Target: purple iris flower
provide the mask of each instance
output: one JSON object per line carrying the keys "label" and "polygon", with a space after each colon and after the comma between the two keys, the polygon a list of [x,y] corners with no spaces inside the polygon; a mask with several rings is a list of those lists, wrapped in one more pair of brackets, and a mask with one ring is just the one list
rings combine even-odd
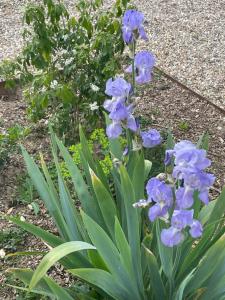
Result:
{"label": "purple iris flower", "polygon": [[155,221],[156,218],[160,217],[164,217],[166,218],[168,211],[169,207],[167,206],[162,202],[160,203],[161,204],[157,203],[151,207],[150,208],[148,214],[148,216],[151,222]]}
{"label": "purple iris flower", "polygon": [[162,140],[159,132],[155,129],[151,129],[148,131],[143,131],[140,133],[142,138],[143,144],[144,147],[148,148],[152,148],[160,144]]}
{"label": "purple iris flower", "polygon": [[196,145],[195,145],[191,142],[187,140],[181,140],[180,142],[176,143],[174,147],[174,151],[177,152],[183,150],[187,150],[196,149]]}
{"label": "purple iris flower", "polygon": [[[148,214],[150,221],[154,221],[157,217],[166,217],[170,223],[171,226],[162,230],[161,235],[161,240],[163,244],[169,247],[175,246],[182,242],[185,236],[185,229],[189,226],[189,233],[194,238],[199,238],[202,234],[203,228],[201,223],[197,220],[193,219],[194,213],[194,209],[190,209],[194,203],[194,193],[197,192],[199,198],[204,204],[208,204],[209,200],[208,192],[210,187],[214,184],[215,178],[213,174],[207,173],[204,170],[212,163],[206,156],[206,151],[198,148],[191,142],[184,140],[177,143],[173,149],[166,151],[165,164],[169,164],[174,156],[175,166],[173,170],[173,176],[176,180],[172,186],[165,183],[157,178],[153,178],[148,181],[146,188],[148,197],[143,206],[145,206],[154,201],[154,205],[150,207]],[[170,215],[168,213],[174,206],[175,208],[170,219],[169,220]],[[175,192],[175,200],[173,197],[173,192]]]}
{"label": "purple iris flower", "polygon": [[163,182],[156,178],[151,178],[148,182],[146,186],[146,188],[148,196],[148,202],[152,201],[156,202],[149,210],[149,211],[148,215],[150,220],[153,221],[158,217],[165,217],[169,209],[172,205],[173,200],[173,196],[171,187]]}
{"label": "purple iris flower", "polygon": [[133,115],[129,115],[127,119],[127,128],[128,128],[134,132],[136,132],[138,129],[138,125],[134,116]]}
{"label": "purple iris flower", "polygon": [[110,139],[114,139],[119,137],[122,133],[122,128],[120,123],[118,122],[112,122],[111,124],[107,126],[106,131],[107,135]]}
{"label": "purple iris flower", "polygon": [[174,155],[175,151],[173,150],[166,150],[165,155],[164,163],[166,167],[167,166],[171,163],[173,155]]}
{"label": "purple iris flower", "polygon": [[196,147],[192,142],[185,140],[183,140],[175,144],[173,151],[172,149],[166,150],[164,163],[166,166],[170,164],[172,160],[172,157],[175,156],[176,153],[181,150],[185,150],[196,149]]}
{"label": "purple iris flower", "polygon": [[194,209],[191,210],[174,210],[171,220],[171,225],[179,230],[181,230],[188,226],[191,226],[193,222]]}
{"label": "purple iris flower", "polygon": [[175,246],[179,244],[183,241],[184,237],[183,233],[181,231],[174,227],[171,227],[167,229],[163,229],[161,233],[161,240],[165,246],[171,247]]}
{"label": "purple iris flower", "polygon": [[164,181],[160,181],[158,178],[154,177],[147,182],[146,189],[148,197],[148,199],[153,201],[156,202],[160,202],[162,197],[163,198],[165,199],[163,200],[168,202],[166,203],[170,206],[172,202],[173,198],[172,190],[170,186],[166,184],[165,183]]}
{"label": "purple iris flower", "polygon": [[112,105],[110,115],[109,113],[109,118],[113,120],[118,121],[124,120],[129,117],[127,108],[124,103],[119,100],[118,100]]}
{"label": "purple iris flower", "polygon": [[[137,53],[134,59],[134,65],[137,72],[137,75],[135,79],[138,84],[142,84],[147,83],[152,80],[152,71],[155,64],[155,58],[151,52],[143,50],[138,53]],[[126,72],[131,73],[132,71],[132,66],[129,66],[126,70]]]}
{"label": "purple iris flower", "polygon": [[201,236],[202,235],[202,231],[203,231],[202,225],[198,220],[194,220],[189,231],[190,234],[193,238],[197,238]]}
{"label": "purple iris flower", "polygon": [[212,186],[215,180],[215,176],[213,174],[207,173],[203,171],[197,171],[194,169],[187,169],[187,170],[184,175],[184,177],[185,185],[189,186],[189,187],[200,191],[201,190],[206,188]]}
{"label": "purple iris flower", "polygon": [[106,88],[105,93],[110,96],[122,99],[126,99],[128,97],[131,90],[131,84],[127,82],[127,81],[120,77],[119,77],[114,80],[111,77],[106,83]]}
{"label": "purple iris flower", "polygon": [[148,82],[151,81],[152,77],[152,70],[155,64],[155,58],[152,53],[151,53],[147,51],[142,51],[136,54],[134,64],[135,62],[135,66],[138,72],[138,76],[136,76],[136,82],[140,84],[143,84]]}
{"label": "purple iris flower", "polygon": [[132,42],[134,38],[134,34],[135,36],[135,37],[139,35],[142,39],[146,40],[148,39],[143,26],[144,17],[142,13],[138,11],[134,10],[127,10],[124,15],[123,17],[122,24],[122,29],[123,37],[124,41],[128,44]]}
{"label": "purple iris flower", "polygon": [[183,179],[184,177],[185,187],[185,188],[191,190],[192,188],[193,192],[195,190],[199,192],[199,197],[202,202],[207,205],[209,201],[208,193],[209,189],[213,184],[215,180],[215,176],[212,174],[201,171],[195,170],[191,171],[188,169],[184,174]]}
{"label": "purple iris flower", "polygon": [[193,205],[194,201],[193,194],[193,190],[191,189],[186,189],[183,187],[179,187],[176,191],[176,204],[177,208],[181,209],[185,209],[189,208]]}

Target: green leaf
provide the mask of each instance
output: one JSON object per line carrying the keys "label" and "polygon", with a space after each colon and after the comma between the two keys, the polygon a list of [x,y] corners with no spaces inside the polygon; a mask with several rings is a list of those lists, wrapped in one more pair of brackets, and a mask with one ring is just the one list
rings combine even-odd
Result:
{"label": "green leaf", "polygon": [[79,200],[80,200],[82,208],[88,215],[98,222],[98,221],[102,219],[102,216],[99,208],[98,205],[89,192],[88,187],[83,178],[80,172],[80,171],[74,162],[68,151],[64,145],[60,142],[56,136],[56,141],[68,169],[70,173],[74,186],[76,192]]}
{"label": "green leaf", "polygon": [[174,148],[175,143],[174,140],[173,136],[170,130],[169,129],[168,134],[166,142],[166,149],[170,149],[169,150]]}
{"label": "green leaf", "polygon": [[68,238],[68,229],[64,219],[61,213],[59,205],[57,200],[55,197],[55,191],[48,187],[48,186],[42,174],[37,166],[27,152],[22,146],[22,152],[27,168],[29,175],[31,178],[41,198],[44,202],[46,207],[53,218],[61,236],[63,236],[63,238],[67,240]]}
{"label": "green leaf", "polygon": [[148,160],[144,160],[144,179],[147,180],[152,167],[152,162]]}
{"label": "green leaf", "polygon": [[204,132],[200,137],[197,143],[197,148],[206,150],[206,152],[209,148],[209,136],[208,132]]}
{"label": "green leaf", "polygon": [[151,287],[157,300],[166,299],[166,293],[164,285],[161,278],[159,270],[160,270],[156,259],[153,253],[143,245],[147,259]]}
{"label": "green leaf", "polygon": [[81,126],[79,126],[80,141],[82,146],[82,151],[85,158],[86,159],[89,166],[96,174],[108,190],[109,191],[110,189],[105,175],[103,171],[101,166],[98,161],[93,159],[91,152],[89,148],[88,143]]}
{"label": "green leaf", "polygon": [[62,100],[65,104],[69,104],[74,102],[75,98],[74,94],[68,86],[64,85],[58,89],[57,90],[56,94],[59,98],[63,99]]}
{"label": "green leaf", "polygon": [[130,294],[126,289],[118,280],[109,273],[103,270],[97,269],[70,269],[69,272],[78,277],[93,285],[98,287],[103,290],[103,291],[114,299],[119,300],[125,300],[129,299],[132,300],[139,299],[132,296]]}
{"label": "green leaf", "polygon": [[91,171],[91,175],[93,187],[95,192],[98,203],[100,208],[107,228],[112,238],[114,238],[114,228],[115,216],[117,215],[117,211],[116,206],[113,199],[111,195],[93,171]]}
{"label": "green leaf", "polygon": [[53,132],[51,127],[50,129],[51,133],[52,147],[52,151],[58,176],[58,181],[60,200],[60,204],[62,209],[63,215],[67,224],[69,232],[70,240],[84,240],[88,242],[87,236],[84,231],[83,228],[82,218],[81,220],[80,214],[78,214],[77,210],[74,204],[71,196],[62,176],[60,166],[58,161],[57,152],[57,146],[54,133]]}
{"label": "green leaf", "polygon": [[128,239],[131,249],[132,257],[134,268],[136,272],[137,280],[141,294],[143,291],[143,282],[141,266],[141,260],[140,237],[140,225],[138,211],[132,206],[136,202],[135,195],[133,185],[125,168],[122,164],[120,167],[121,185],[123,200],[125,206],[127,226],[128,230]]}
{"label": "green leaf", "polygon": [[216,200],[212,200],[214,201],[210,201],[208,205],[203,206],[203,207],[200,212],[198,218],[203,225],[208,222],[210,216],[213,210],[216,203]]}
{"label": "green leaf", "polygon": [[144,198],[144,190],[145,176],[145,172],[142,171],[145,169],[145,164],[144,157],[143,153],[141,153],[136,162],[136,164],[133,172],[132,181],[133,186],[135,194],[135,197],[136,201],[140,201],[139,200]]}
{"label": "green leaf", "polygon": [[128,273],[130,274],[133,279],[133,284],[135,285],[136,283],[132,260],[131,251],[131,249],[128,243],[128,242],[117,217],[115,219],[115,238],[117,247],[119,251],[121,257],[121,261],[123,264]]}
{"label": "green leaf", "polygon": [[[46,242],[49,246],[54,247],[58,246],[64,243],[64,241],[60,238],[44,230],[39,227],[29,223],[22,221],[19,220],[19,218],[12,217],[8,217],[6,218],[15,224],[16,224],[22,228],[27,231]],[[62,261],[60,261],[65,267],[70,268],[80,267],[83,266],[87,267],[91,267],[91,263],[83,256],[79,253],[75,254],[72,254],[67,257],[62,259]]]}
{"label": "green leaf", "polygon": [[195,291],[199,288],[203,287],[205,282],[212,274],[217,272],[219,267],[225,263],[225,254],[224,250],[225,246],[225,237],[223,236],[207,251],[205,255],[199,263],[198,267],[195,272],[186,289],[185,290],[185,295],[187,295],[194,292]]}
{"label": "green leaf", "polygon": [[137,292],[132,285],[128,274],[121,263],[120,259],[120,255],[116,247],[110,238],[102,228],[86,214],[82,212],[82,215],[84,223],[92,242],[95,246],[98,252],[103,259],[108,269],[113,276],[115,278],[123,284],[129,291],[130,295],[134,294],[138,298]]}
{"label": "green leaf", "polygon": [[78,251],[90,249],[97,249],[92,245],[84,242],[78,241],[72,241],[60,245],[57,247],[51,250],[41,261],[34,273],[31,280],[30,285],[29,284],[30,289],[34,288],[38,282],[39,282],[49,269],[52,266],[58,261],[69,254]]}
{"label": "green leaf", "polygon": [[166,247],[161,241],[161,237],[160,239],[162,227],[158,219],[156,222],[156,232],[158,249],[162,268],[164,272],[169,279],[171,279],[173,275],[173,248],[169,247]]}
{"label": "green leaf", "polygon": [[212,212],[210,215],[208,222],[209,224],[217,221],[224,215],[225,207],[225,187],[223,187],[222,191],[218,198],[217,199]]}
{"label": "green leaf", "polygon": [[195,270],[196,269],[192,270],[192,272],[190,272],[187,276],[181,283],[177,291],[175,297],[174,295],[174,300],[183,300],[184,298],[184,291],[186,287],[192,278],[193,276],[193,274]]}
{"label": "green leaf", "polygon": [[[58,285],[55,281],[46,276],[44,276],[38,283],[36,287],[31,290],[24,288],[13,286],[13,287],[29,292],[40,294],[45,296],[49,296],[50,298],[57,297],[57,299],[74,300],[66,290]],[[29,285],[31,278],[32,277],[34,273],[32,270],[26,269],[9,269],[8,272],[12,273],[15,277],[22,281],[25,285]],[[75,299],[79,299],[77,296]]]}

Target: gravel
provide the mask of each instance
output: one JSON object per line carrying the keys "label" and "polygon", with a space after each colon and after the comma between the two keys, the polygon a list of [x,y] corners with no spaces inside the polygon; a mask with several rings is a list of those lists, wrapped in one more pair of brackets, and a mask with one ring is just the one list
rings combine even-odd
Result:
{"label": "gravel", "polygon": [[152,50],[157,57],[158,65],[169,74],[193,90],[206,97],[221,107],[225,107],[225,90],[224,86],[225,78],[225,33],[224,29],[225,17],[225,1],[213,0],[215,1],[207,0],[158,0],[152,1],[140,0],[135,2],[137,3],[139,10],[143,11],[148,22],[147,28],[150,39],[147,48]]}
{"label": "gravel", "polygon": [[[225,21],[225,0],[194,0],[157,0],[151,1],[143,0],[135,1],[139,10],[144,12],[146,19],[146,26],[149,36],[149,43],[141,46],[152,50],[155,54],[157,58],[157,64],[168,73],[195,91],[208,98],[216,104],[224,108],[225,102],[225,90],[224,86],[225,78],[225,33],[223,25]],[[21,48],[22,44],[21,34],[21,21],[24,4],[29,2],[29,0],[1,0],[0,5],[0,30],[1,34],[0,49],[0,61],[4,58],[14,57]],[[64,2],[71,12],[73,10],[75,0],[65,0]],[[108,6],[111,1],[105,0],[104,4]]]}

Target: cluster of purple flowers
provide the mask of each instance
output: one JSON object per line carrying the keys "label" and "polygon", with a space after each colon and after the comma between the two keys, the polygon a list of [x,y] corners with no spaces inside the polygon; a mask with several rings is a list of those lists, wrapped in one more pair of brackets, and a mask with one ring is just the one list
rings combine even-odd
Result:
{"label": "cluster of purple flowers", "polygon": [[106,84],[106,88],[105,93],[113,98],[105,101],[103,105],[105,109],[109,112],[109,117],[113,122],[109,125],[108,125],[106,130],[108,138],[116,138],[122,134],[122,124],[134,132],[136,132],[138,128],[137,122],[132,114],[133,112],[133,105],[127,103],[131,90],[132,89],[131,84],[122,78],[119,77],[114,80],[109,79]]}
{"label": "cluster of purple flowers", "polygon": [[167,165],[173,162],[175,166],[172,173],[173,183],[167,183],[157,178],[151,178],[146,185],[146,189],[148,197],[147,200],[141,200],[134,205],[137,207],[150,205],[148,203],[154,203],[150,208],[148,213],[150,221],[154,221],[158,218],[163,218],[169,221],[169,216],[172,213],[170,221],[170,227],[162,230],[161,235],[162,242],[167,246],[171,247],[177,245],[183,241],[187,227],[192,238],[199,238],[202,234],[202,225],[198,220],[194,219],[194,209],[192,208],[194,203],[194,195],[195,193],[204,204],[208,204],[209,200],[208,194],[209,188],[213,185],[215,178],[213,175],[204,171],[211,164],[210,160],[206,157],[206,150],[198,149],[193,143],[184,140],[176,144],[173,150],[167,150],[166,153],[165,164]]}
{"label": "cluster of purple flowers", "polygon": [[[106,84],[106,88],[105,93],[113,98],[105,101],[103,105],[105,109],[109,112],[109,117],[113,122],[107,126],[106,132],[108,137],[112,139],[116,138],[122,134],[123,127],[127,128],[134,132],[139,132],[139,126],[137,121],[133,115],[133,105],[128,103],[128,99],[132,89],[131,84],[122,78],[119,77],[114,80],[109,79]],[[151,148],[156,146],[161,143],[161,137],[159,131],[152,129],[148,131],[144,131],[140,132],[142,140],[143,146],[147,148]]]}
{"label": "cluster of purple flowers", "polygon": [[144,18],[143,14],[142,13],[135,10],[127,10],[124,15],[123,18],[123,23],[122,28],[123,38],[125,42],[125,43],[129,44],[133,42],[133,40],[138,38],[139,36],[143,39],[146,40],[148,39],[143,26]]}

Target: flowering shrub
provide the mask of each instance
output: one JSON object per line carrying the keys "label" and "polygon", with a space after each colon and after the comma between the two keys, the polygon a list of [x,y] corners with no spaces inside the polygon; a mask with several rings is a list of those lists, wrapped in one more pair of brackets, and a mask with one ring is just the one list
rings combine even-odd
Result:
{"label": "flowering shrub", "polygon": [[[166,143],[167,149],[165,156],[165,172],[155,177],[150,178],[151,162],[144,158],[143,146],[151,148],[164,142],[157,130],[151,129],[143,132],[134,116],[135,82],[139,83],[138,77],[140,70],[135,66],[133,54],[132,86],[122,78],[110,79],[106,84],[106,94],[113,98],[103,104],[109,114],[106,118],[112,164],[111,177],[106,177],[98,160],[92,155],[83,131],[80,126],[80,146],[79,152],[83,175],[74,162],[68,151],[52,131],[52,149],[58,176],[58,189],[54,185],[44,162],[42,160],[42,173],[24,148],[23,153],[28,171],[58,230],[58,237],[36,226],[13,217],[7,217],[11,221],[44,240],[53,249],[43,258],[35,271],[24,269],[10,269],[12,273],[26,284],[24,289],[37,293],[60,299],[109,299],[123,300],[164,299],[174,300],[187,299],[223,299],[225,295],[224,283],[225,273],[225,243],[224,232],[225,188],[217,199],[209,202],[208,191],[214,181],[214,175],[205,172],[211,161],[206,157],[206,151],[200,147],[203,139],[198,142],[197,146],[188,141],[181,141],[175,145],[169,133]],[[72,274],[97,290],[88,289],[75,291],[61,287],[45,274],[57,260]],[[139,36],[143,37],[143,18],[141,13],[133,10],[125,13],[123,28],[125,42],[135,44]],[[64,160],[72,179],[75,191],[80,204],[80,209],[75,205],[62,175],[58,158],[58,151]],[[127,148],[122,148],[118,136],[126,134]]]}
{"label": "flowering shrub", "polygon": [[16,77],[24,88],[24,95],[29,104],[28,113],[31,119],[35,122],[44,117],[50,118],[55,130],[60,136],[64,135],[69,141],[73,141],[78,132],[78,124],[82,122],[87,127],[93,128],[102,116],[99,107],[103,102],[105,81],[119,72],[121,68],[120,57],[124,47],[121,31],[121,16],[129,0],[117,0],[108,11],[102,8],[103,0],[86,1],[80,0],[76,2],[76,17],[70,16],[66,8],[60,1],[42,0],[43,3],[29,4],[25,10],[24,21],[26,26],[23,33],[24,41],[24,48],[16,60],[10,63],[6,61],[0,68],[0,74],[11,83]]}

